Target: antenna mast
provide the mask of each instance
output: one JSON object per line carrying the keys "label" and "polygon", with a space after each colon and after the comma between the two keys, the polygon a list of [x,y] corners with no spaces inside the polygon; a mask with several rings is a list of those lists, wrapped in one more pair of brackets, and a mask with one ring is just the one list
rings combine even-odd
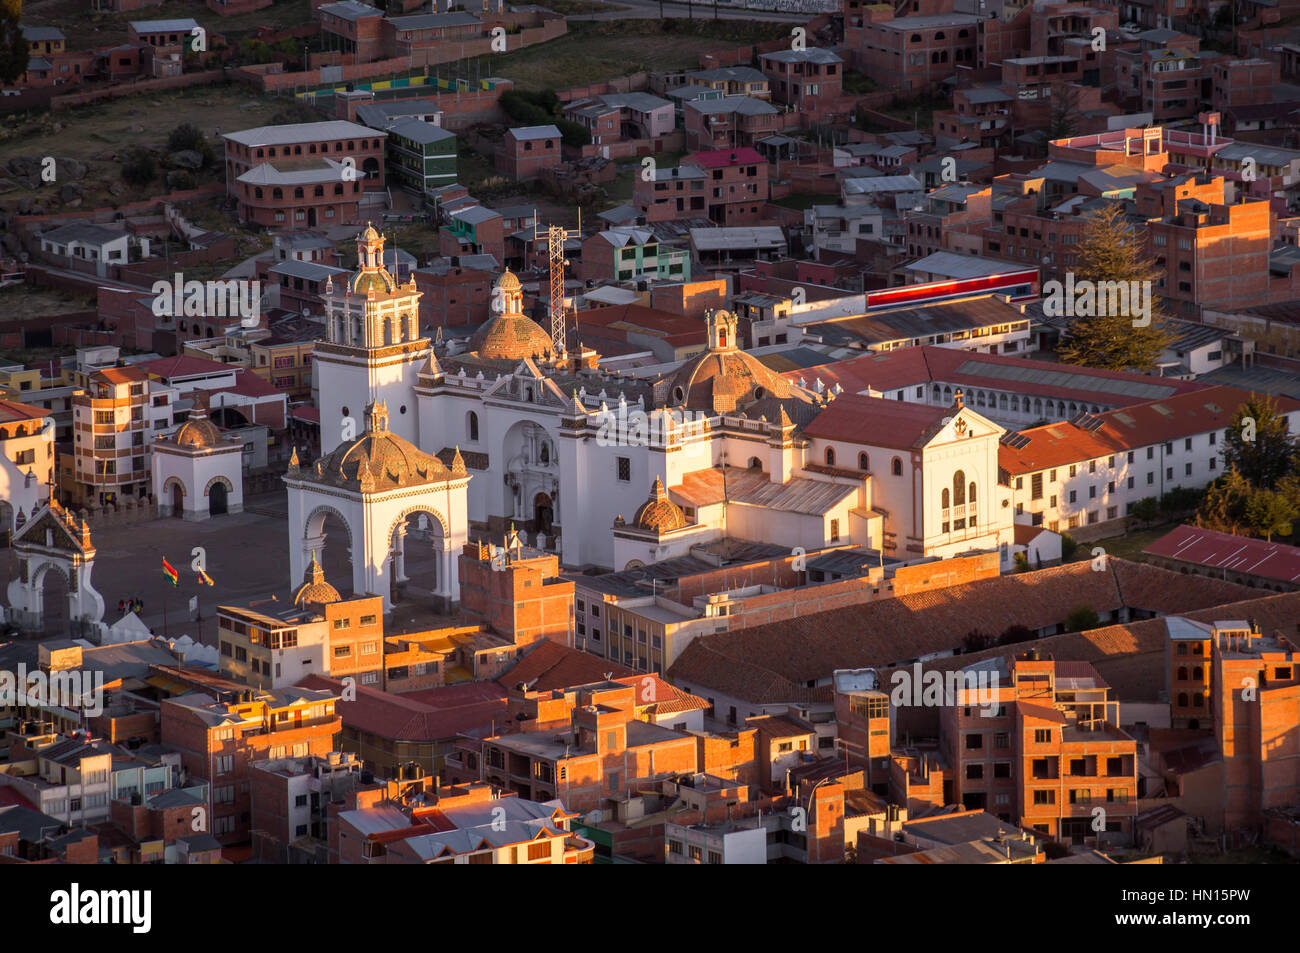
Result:
{"label": "antenna mast", "polygon": [[[570,233],[567,229],[557,225],[549,225],[546,232],[549,264],[549,300],[550,328],[553,354],[557,356],[566,352],[565,340],[566,338],[564,292],[564,268],[570,263],[565,257],[565,244]],[[534,239],[540,237],[535,212],[534,217]]]}

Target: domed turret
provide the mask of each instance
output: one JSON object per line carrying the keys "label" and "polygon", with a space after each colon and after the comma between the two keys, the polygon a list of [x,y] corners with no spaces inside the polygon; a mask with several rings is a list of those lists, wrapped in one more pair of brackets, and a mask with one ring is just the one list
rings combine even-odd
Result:
{"label": "domed turret", "polygon": [[649,498],[636,512],[633,522],[637,528],[661,535],[688,525],[688,521],[682,508],[670,500],[660,478],[656,476]]}
{"label": "domed turret", "polygon": [[323,568],[314,553],[305,573],[304,583],[294,595],[295,606],[306,607],[328,604],[339,601],[341,597],[338,591],[325,580]]}

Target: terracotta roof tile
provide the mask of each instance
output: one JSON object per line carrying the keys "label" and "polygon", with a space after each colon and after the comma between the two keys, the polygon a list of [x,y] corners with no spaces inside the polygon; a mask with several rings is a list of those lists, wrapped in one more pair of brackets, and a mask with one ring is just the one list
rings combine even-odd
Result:
{"label": "terracotta roof tile", "polygon": [[497,680],[497,684],[507,690],[514,691],[519,683],[528,683],[530,691],[539,692],[564,689],[605,680],[609,672],[616,680],[637,674],[633,669],[603,658],[544,639],[535,645],[510,669]]}
{"label": "terracotta roof tile", "polygon": [[[802,700],[808,698],[807,683],[828,678],[835,669],[885,666],[956,648],[972,629],[998,635],[1014,622],[1035,629],[1060,624],[1074,608],[1085,605],[1100,613],[1126,609],[1194,615],[1251,595],[1258,590],[1110,558],[1106,572],[1095,572],[1087,561],[856,605],[775,623],[695,638],[670,669],[667,677],[698,692],[712,689],[754,702]],[[1059,657],[1093,661],[1110,655],[1163,649],[1163,623],[1155,619],[1160,633],[1152,635],[1138,628],[1142,623],[1098,629],[1085,635],[1092,650],[1063,652]],[[999,655],[1011,657],[1024,646],[1010,646],[932,662],[939,668]],[[1097,673],[1118,688],[1128,677],[1096,665]],[[1047,647],[1051,638],[1036,641],[1034,646]]]}

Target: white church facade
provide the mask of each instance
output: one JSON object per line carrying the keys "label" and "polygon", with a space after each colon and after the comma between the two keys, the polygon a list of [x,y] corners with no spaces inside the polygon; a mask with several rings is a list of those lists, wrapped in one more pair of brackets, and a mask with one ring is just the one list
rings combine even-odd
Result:
{"label": "white church facade", "polygon": [[[686,553],[693,544],[724,536],[810,549],[838,544],[869,547],[901,560],[995,550],[1009,569],[1014,531],[1009,489],[998,484],[998,444],[1004,430],[957,400],[947,408],[810,390],[791,383],[737,345],[736,318],[722,310],[707,318],[708,349],[665,375],[651,380],[600,370],[598,355],[581,347],[560,351],[541,327],[523,314],[520,282],[507,271],[495,284],[494,317],[476,332],[463,354],[438,353],[415,329],[419,292],[396,283],[382,268],[383,238],[369,228],[359,239],[361,268],[342,291],[327,297],[328,339],[315,366],[321,395],[322,451],[335,451],[359,410],[377,402],[388,408],[391,432],[450,467],[458,461],[468,481],[456,536],[501,535],[513,525],[559,555],[565,568],[623,568]],[[310,554],[294,553],[293,581],[297,582]],[[362,556],[367,563],[385,558],[386,550]],[[291,525],[302,538],[308,535],[291,514]]]}

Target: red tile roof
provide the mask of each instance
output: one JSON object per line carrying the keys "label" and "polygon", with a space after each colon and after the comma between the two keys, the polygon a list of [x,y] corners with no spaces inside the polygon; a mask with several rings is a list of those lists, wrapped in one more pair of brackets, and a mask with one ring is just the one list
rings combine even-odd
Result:
{"label": "red tile roof", "polygon": [[1144,553],[1196,564],[1212,570],[1227,570],[1292,583],[1300,583],[1300,548],[1191,526],[1184,524],[1147,546]]}
{"label": "red tile roof", "polygon": [[136,382],[148,380],[148,374],[143,370],[137,367],[115,367],[98,370],[93,376],[99,376],[108,382],[116,384]]}
{"label": "red tile roof", "polygon": [[[1105,412],[1096,416],[1102,422],[1099,428],[1089,431],[1072,422],[1055,423],[1021,431],[1020,435],[1029,441],[1017,449],[1003,443],[999,453],[999,465],[1013,475],[1030,473],[1055,466],[1104,456],[1226,428],[1241,405],[1255,396],[1252,392],[1227,386],[1213,387]],[[1300,409],[1300,401],[1282,397],[1275,397],[1280,413],[1289,413]]]}
{"label": "red tile roof", "polygon": [[0,399],[0,423],[6,423],[40,418],[51,416],[51,411],[8,399]]}
{"label": "red tile roof", "polygon": [[904,450],[920,449],[942,428],[944,419],[953,416],[952,408],[918,404],[843,393],[800,430],[804,435]]}
{"label": "red tile roof", "polygon": [[538,692],[556,690],[603,681],[608,677],[619,678],[636,674],[632,668],[546,639],[537,643],[509,670],[497,679],[496,684],[503,689],[515,691],[519,683],[529,683],[529,690]]}
{"label": "red tile roof", "polygon": [[[414,693],[394,694],[355,684],[356,697],[354,701],[337,701],[336,709],[346,726],[385,738],[400,741],[426,742],[452,739],[461,733],[481,729],[490,729],[493,723],[503,721],[508,713],[505,695],[495,683],[467,683]],[[342,692],[342,681],[311,674],[298,683],[300,687]]]}
{"label": "red tile roof", "polygon": [[150,373],[165,379],[220,373],[230,374],[239,370],[235,366],[211,359],[185,355],[181,355],[144,362],[139,365]]}
{"label": "red tile roof", "polygon": [[[997,635],[1014,621],[1033,630],[1061,624],[1075,607],[1087,605],[1100,614],[1127,608],[1164,614],[1187,613],[1249,597],[1258,590],[1218,580],[1194,577],[1112,557],[1103,572],[1093,571],[1088,560],[1031,572],[1007,575],[963,585],[863,603],[785,621],[695,638],[668,671],[669,679],[698,693],[713,689],[747,701],[794,700],[789,694],[830,676],[835,669],[890,665],[959,646],[965,634],[974,630]],[[1024,646],[1012,646],[960,656],[958,664],[996,655],[1011,657]],[[1132,636],[1122,635],[1123,650],[1131,652]],[[1061,655],[1094,660],[1095,653],[1081,656]]]}

